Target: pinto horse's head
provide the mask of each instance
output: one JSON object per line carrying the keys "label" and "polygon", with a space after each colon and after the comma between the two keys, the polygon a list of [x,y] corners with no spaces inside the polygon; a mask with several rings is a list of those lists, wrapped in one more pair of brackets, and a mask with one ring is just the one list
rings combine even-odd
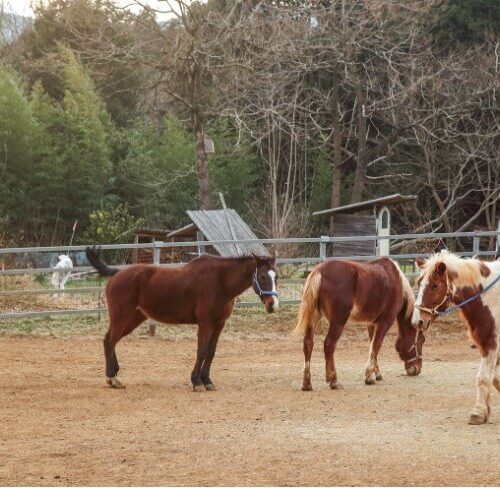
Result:
{"label": "pinto horse's head", "polygon": [[268,313],[272,313],[277,310],[279,303],[277,288],[277,284],[278,278],[276,270],[276,253],[271,257],[265,257],[253,256],[256,264],[256,268],[252,280],[252,285],[255,292],[260,298]]}
{"label": "pinto horse's head", "polygon": [[412,325],[417,329],[424,332],[446,308],[452,295],[452,280],[446,262],[433,258],[428,260],[417,259],[416,264],[421,272],[418,281],[418,293],[412,318]]}

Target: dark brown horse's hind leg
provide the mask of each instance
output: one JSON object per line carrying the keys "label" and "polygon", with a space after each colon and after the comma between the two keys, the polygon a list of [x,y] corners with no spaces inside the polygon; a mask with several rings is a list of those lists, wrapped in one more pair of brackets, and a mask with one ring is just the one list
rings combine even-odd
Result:
{"label": "dark brown horse's hind leg", "polygon": [[201,373],[204,362],[208,355],[210,340],[214,331],[214,326],[210,323],[200,322],[198,326],[198,345],[196,362],[191,374],[191,380],[194,391],[203,391],[205,387],[201,377]]}
{"label": "dark brown horse's hind leg", "polygon": [[222,322],[216,326],[209,341],[207,353],[202,365],[200,373],[200,377],[207,391],[215,391],[216,389],[213,383],[210,378],[210,371],[211,365],[215,355],[216,350],[219,337],[222,330],[224,326],[224,322]]}
{"label": "dark brown horse's hind leg", "polygon": [[[368,326],[367,327],[370,341],[370,345],[372,343],[373,337],[375,330],[375,325],[373,324],[368,324]],[[375,377],[376,381],[382,381],[383,377],[381,373],[377,362],[375,366]]]}
{"label": "dark brown horse's hind leg", "polygon": [[139,310],[135,310],[126,319],[119,322],[112,319],[110,321],[110,327],[104,338],[104,349],[106,365],[106,383],[112,388],[125,388],[122,382],[117,379],[117,375],[120,368],[116,355],[115,348],[119,340],[130,333],[147,318]]}

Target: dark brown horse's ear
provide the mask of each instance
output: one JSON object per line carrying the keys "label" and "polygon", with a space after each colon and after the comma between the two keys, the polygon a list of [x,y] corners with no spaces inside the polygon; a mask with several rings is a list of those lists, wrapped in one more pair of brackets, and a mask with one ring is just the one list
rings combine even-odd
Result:
{"label": "dark brown horse's ear", "polygon": [[421,269],[425,263],[425,259],[421,258],[417,258],[415,261],[415,262],[417,269]]}
{"label": "dark brown horse's ear", "polygon": [[442,276],[443,275],[444,275],[447,269],[446,265],[444,262],[440,262],[437,266],[437,268],[436,269],[438,274]]}

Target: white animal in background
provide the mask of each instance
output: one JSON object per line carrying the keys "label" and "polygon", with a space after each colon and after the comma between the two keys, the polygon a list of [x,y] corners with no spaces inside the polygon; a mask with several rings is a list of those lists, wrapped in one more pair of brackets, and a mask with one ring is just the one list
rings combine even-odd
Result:
{"label": "white animal in background", "polygon": [[[65,284],[70,277],[71,271],[57,271],[52,274],[51,282],[54,288],[62,290],[65,289]],[[58,258],[59,260],[54,269],[58,270],[61,269],[66,269],[70,270],[74,267],[71,258],[66,255],[59,255]]]}

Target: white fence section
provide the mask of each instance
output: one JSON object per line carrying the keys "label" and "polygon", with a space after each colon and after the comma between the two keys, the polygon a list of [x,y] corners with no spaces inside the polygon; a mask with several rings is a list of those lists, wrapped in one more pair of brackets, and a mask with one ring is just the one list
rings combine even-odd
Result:
{"label": "white fence section", "polygon": [[[282,304],[299,303],[303,279],[313,265],[327,260],[344,259],[363,261],[373,259],[378,256],[329,256],[329,246],[333,243],[367,240],[389,240],[391,252],[390,257],[399,262],[405,272],[410,278],[417,275],[412,261],[419,257],[427,257],[431,252],[411,253],[395,253],[395,250],[424,248],[447,244],[465,250],[456,253],[464,257],[478,256],[487,259],[494,259],[495,250],[485,250],[492,247],[491,242],[496,243],[497,250],[500,237],[500,230],[495,232],[473,232],[363,236],[303,238],[240,240],[229,241],[159,242],[140,244],[116,244],[99,246],[102,251],[118,251],[140,249],[152,249],[152,263],[162,266],[177,266],[183,263],[167,264],[160,264],[160,250],[167,248],[203,247],[214,244],[245,244],[257,242],[278,249],[278,263],[283,275],[292,275],[288,278],[282,277],[279,284]],[[82,314],[100,314],[106,310],[103,295],[103,281],[99,280],[99,285],[89,286],[86,279],[94,269],[86,266],[78,266],[73,268],[71,277],[85,280],[82,287],[82,282],[75,282],[64,290],[56,290],[44,284],[44,276],[55,272],[53,267],[40,268],[29,266],[9,268],[9,264],[21,261],[29,261],[29,256],[42,253],[54,253],[84,251],[87,245],[66,246],[23,248],[0,248],[0,320],[35,317]],[[237,306],[253,306],[259,303],[257,296],[250,291],[243,294],[237,302]],[[77,295],[87,297],[82,299],[79,308],[71,307],[71,303],[58,304],[64,294],[69,302],[69,297]],[[47,297],[50,309],[32,310],[35,304],[29,302],[29,297],[35,302],[37,297]],[[14,299],[23,296],[28,299],[28,306],[23,310],[23,301]],[[108,263],[116,267],[125,267],[128,265]],[[39,287],[35,288],[36,282],[34,276],[38,278]],[[303,274],[298,279],[291,270],[295,270],[295,274]],[[280,252],[280,248],[284,248],[285,252]],[[317,253],[313,252],[317,245]],[[25,283],[17,282],[24,279]]]}

